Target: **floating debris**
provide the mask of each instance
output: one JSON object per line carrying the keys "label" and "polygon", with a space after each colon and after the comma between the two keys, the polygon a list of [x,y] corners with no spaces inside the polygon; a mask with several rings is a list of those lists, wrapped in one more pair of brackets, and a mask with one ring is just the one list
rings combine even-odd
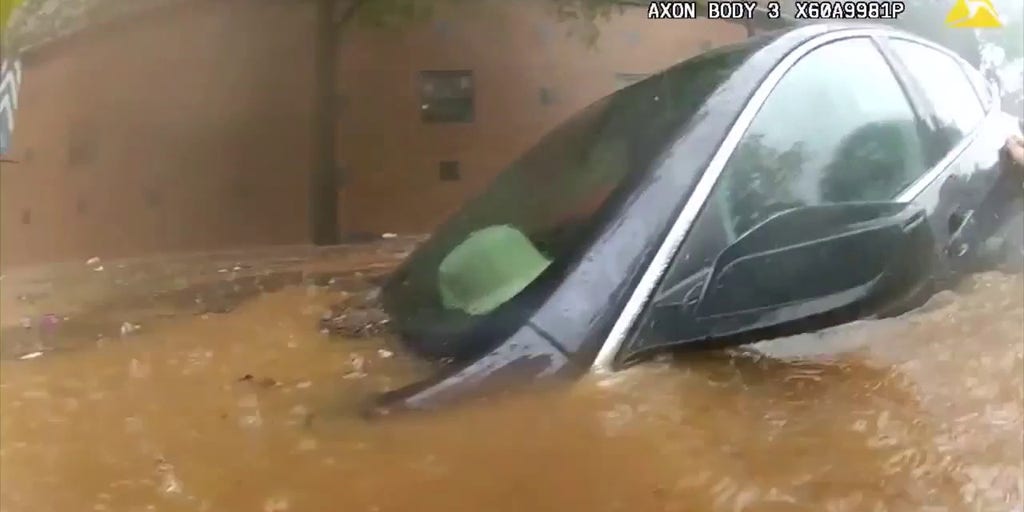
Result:
{"label": "floating debris", "polygon": [[237,404],[242,414],[239,419],[239,426],[243,428],[257,428],[263,425],[262,416],[259,405],[259,398],[255,395],[248,395],[240,399]]}
{"label": "floating debris", "polygon": [[342,305],[332,307],[331,311],[326,313],[321,317],[320,328],[330,334],[340,335],[350,337],[371,337],[381,334],[389,322],[389,318],[382,310],[374,308],[350,308]]}
{"label": "floating debris", "polygon": [[251,374],[245,374],[237,380],[240,382],[249,382],[253,383],[258,386],[266,388],[276,387],[281,385],[281,383],[275,379],[270,377],[265,377],[257,378]]}
{"label": "floating debris", "polygon": [[182,490],[182,483],[175,473],[174,466],[161,456],[156,462],[156,472],[160,479],[160,490],[163,494],[172,495],[180,494]]}
{"label": "floating debris", "polygon": [[37,358],[43,355],[45,353],[41,351],[35,351],[37,352],[32,352],[21,356],[21,357],[18,358],[21,360],[29,360]]}
{"label": "floating debris", "polygon": [[364,370],[365,366],[365,359],[361,356],[354,354],[350,357],[350,363],[352,370],[343,375],[343,379],[349,380],[354,379],[359,379],[364,377],[367,375]]}
{"label": "floating debris", "polygon": [[382,238],[387,239],[392,239],[397,238],[398,235],[395,233],[389,233],[391,232],[382,234]]}
{"label": "floating debris", "polygon": [[132,334],[136,332],[141,329],[141,325],[137,324],[134,324],[130,322],[123,322],[120,328],[120,332],[121,336],[127,336]]}
{"label": "floating debris", "polygon": [[61,317],[52,313],[42,315],[39,321],[39,325],[43,335],[46,336],[51,336],[55,334],[59,325],[62,321]]}
{"label": "floating debris", "polygon": [[92,257],[86,261],[86,265],[91,266],[95,266],[99,265],[101,261],[99,257]]}
{"label": "floating debris", "polygon": [[263,507],[263,512],[287,512],[290,508],[289,502],[286,498],[280,497],[274,497],[266,500]]}
{"label": "floating debris", "polygon": [[350,358],[350,363],[354,371],[359,372],[363,372],[365,365],[365,360],[361,355],[353,354]]}
{"label": "floating debris", "polygon": [[389,358],[393,357],[394,353],[394,352],[391,351],[386,349],[378,349],[377,353],[379,357],[384,358]]}

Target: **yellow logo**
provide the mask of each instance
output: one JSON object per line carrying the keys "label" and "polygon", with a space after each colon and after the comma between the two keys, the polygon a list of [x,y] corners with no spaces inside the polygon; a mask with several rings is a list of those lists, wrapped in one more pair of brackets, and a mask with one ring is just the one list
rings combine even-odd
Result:
{"label": "yellow logo", "polygon": [[991,0],[956,0],[956,3],[948,13],[945,21],[947,26],[958,28],[998,28],[1002,26]]}

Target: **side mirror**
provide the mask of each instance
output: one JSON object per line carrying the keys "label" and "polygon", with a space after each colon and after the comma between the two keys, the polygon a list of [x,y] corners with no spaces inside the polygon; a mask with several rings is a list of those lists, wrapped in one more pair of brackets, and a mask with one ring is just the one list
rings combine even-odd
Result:
{"label": "side mirror", "polygon": [[929,256],[935,254],[935,243],[924,209],[901,203],[850,203],[799,208],[785,212],[769,219],[725,249],[717,259],[696,311],[696,317],[726,320],[731,316],[736,322],[715,322],[722,327],[711,330],[734,329],[736,325],[780,323],[864,303],[894,300],[924,283],[930,277]]}

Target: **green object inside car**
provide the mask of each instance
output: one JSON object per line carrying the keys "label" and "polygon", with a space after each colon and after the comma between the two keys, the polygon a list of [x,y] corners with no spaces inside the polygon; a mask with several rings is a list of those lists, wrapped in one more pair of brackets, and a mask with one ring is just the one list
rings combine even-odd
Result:
{"label": "green object inside car", "polygon": [[511,226],[501,225],[487,227],[472,233],[460,244],[450,251],[440,264],[438,280],[441,298],[445,308],[460,310],[471,315],[482,315],[492,311],[517,295],[542,273],[551,263],[523,233]]}

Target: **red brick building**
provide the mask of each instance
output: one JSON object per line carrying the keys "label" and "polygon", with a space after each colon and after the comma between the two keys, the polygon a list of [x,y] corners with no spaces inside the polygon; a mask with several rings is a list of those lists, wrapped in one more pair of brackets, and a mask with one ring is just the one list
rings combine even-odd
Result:
{"label": "red brick building", "polygon": [[[0,172],[0,264],[7,266],[79,259],[268,245],[308,243],[308,180],[313,163],[313,4],[259,0],[212,0],[156,6],[123,20],[90,26],[27,50],[22,59],[24,75],[11,159]],[[338,44],[338,132],[339,222],[343,232],[427,232],[549,129],[576,110],[625,83],[715,46],[743,39],[748,34],[742,25],[704,20],[647,21],[645,9],[630,9],[599,24],[601,35],[594,47],[571,35],[541,3],[494,1],[435,13],[430,21],[401,29],[352,28]]]}

